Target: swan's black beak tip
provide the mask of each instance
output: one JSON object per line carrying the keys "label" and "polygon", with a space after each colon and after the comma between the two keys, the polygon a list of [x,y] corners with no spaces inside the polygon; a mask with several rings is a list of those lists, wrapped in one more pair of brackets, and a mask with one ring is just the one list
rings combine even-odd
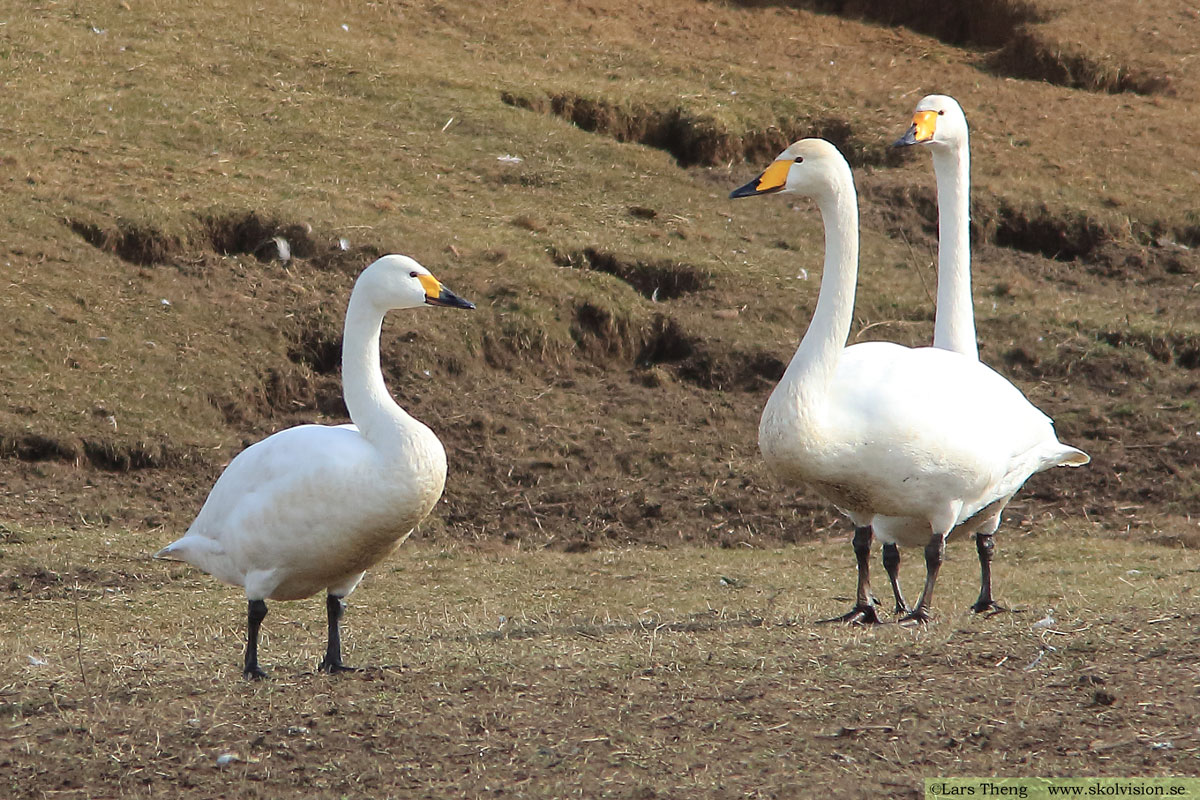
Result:
{"label": "swan's black beak tip", "polygon": [[441,291],[437,297],[426,296],[426,303],[430,305],[464,309],[471,310],[476,308],[475,304],[459,296],[446,288],[442,287]]}
{"label": "swan's black beak tip", "polygon": [[891,147],[896,148],[911,146],[917,144],[918,142],[916,138],[916,127],[914,124],[906,134],[892,143]]}
{"label": "swan's black beak tip", "polygon": [[731,191],[729,197],[732,199],[747,197],[757,194],[756,188],[758,179],[756,179]]}
{"label": "swan's black beak tip", "polygon": [[783,185],[770,186],[769,188],[761,188],[765,185],[761,176],[731,191],[729,197],[733,199],[771,194],[781,191],[783,189]]}

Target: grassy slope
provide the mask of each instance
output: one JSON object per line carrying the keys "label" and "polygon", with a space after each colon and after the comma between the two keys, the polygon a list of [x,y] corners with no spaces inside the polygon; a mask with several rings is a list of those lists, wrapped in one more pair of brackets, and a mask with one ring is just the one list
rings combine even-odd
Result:
{"label": "grassy slope", "polygon": [[[1180,515],[1196,512],[1194,448],[1170,450],[1168,462],[1126,458],[1125,438],[1158,448],[1185,437],[1196,373],[1142,352],[1167,336],[1167,361],[1196,342],[1194,258],[1180,250],[1176,272],[1162,267],[1170,249],[1144,244],[1160,231],[1179,238],[1190,228],[1196,145],[1184,136],[1195,79],[1174,35],[1154,57],[1172,69],[1172,95],[1108,95],[998,77],[978,68],[980,55],[909,31],[786,8],[679,2],[635,12],[619,3],[579,5],[393,4],[372,8],[279,2],[248,13],[239,4],[50,6],[11,16],[3,31],[3,76],[13,108],[1,130],[7,140],[4,261],[10,288],[0,300],[15,333],[0,343],[5,369],[0,431],[10,443],[33,431],[82,458],[80,440],[121,455],[148,451],[184,470],[137,479],[149,519],[181,524],[224,458],[246,440],[316,412],[333,379],[284,357],[307,332],[335,340],[340,309],[361,259],[323,270],[303,261],[290,268],[215,253],[200,218],[249,211],[311,227],[320,248],[342,235],[354,244],[412,253],[483,307],[474,315],[427,314],[394,320],[388,351],[392,385],[405,404],[454,423],[440,430],[460,453],[465,504],[451,508],[460,534],[486,536],[507,525],[536,537],[528,518],[493,524],[496,500],[515,484],[490,477],[523,460],[595,469],[607,486],[632,475],[619,454],[589,452],[595,425],[618,441],[659,437],[659,456],[689,461],[678,482],[700,487],[741,475],[765,482],[753,450],[753,424],[769,381],[751,378],[747,395],[699,391],[668,362],[665,390],[623,385],[656,314],[667,314],[712,361],[707,385],[739,385],[737,365],[755,354],[785,359],[815,294],[820,242],[814,213],[779,202],[732,204],[723,195],[758,165],[683,170],[664,152],[614,141],[500,102],[501,91],[529,97],[562,91],[634,108],[681,108],[737,135],[789,121],[845,120],[864,151],[882,153],[925,91],[951,92],[967,105],[973,123],[977,221],[986,236],[1004,205],[1086,220],[1117,238],[1114,252],[1068,264],[984,244],[975,259],[981,335],[989,362],[1019,351],[1006,370],[1058,418],[1065,436],[1098,453],[1098,468],[1067,480],[1114,529],[1124,527],[1111,491],[1149,469],[1156,485],[1180,476],[1182,485],[1150,493],[1150,529],[1179,527]],[[899,166],[859,170],[864,194],[864,266],[857,312],[866,334],[920,343],[929,335],[929,223],[910,208],[878,198],[931,185],[928,160],[919,153]],[[547,254],[595,247],[634,260],[684,262],[712,276],[708,290],[656,305],[608,274],[559,268]],[[91,482],[97,516],[139,525],[143,513],[123,511],[123,478],[41,464],[34,473],[9,459],[24,508],[39,508],[39,480],[64,492],[60,521]],[[174,250],[164,263],[134,266],[89,245],[64,223],[71,220],[166,241]],[[670,452],[671,428],[691,429],[714,414],[698,455]],[[584,302],[612,317],[591,340],[576,315]],[[1041,26],[1048,37],[1085,12],[1063,3]],[[688,498],[690,504],[737,502],[736,481],[726,496]],[[669,407],[649,426],[640,410],[658,401]],[[1086,14],[1090,25],[1120,16],[1115,6]],[[489,402],[504,396],[532,399],[537,409]],[[171,484],[166,500],[144,499],[157,483]],[[1126,337],[1116,349],[1096,338],[1115,331]],[[628,213],[635,204],[658,212],[652,221]],[[728,307],[742,310],[734,321],[712,316]],[[480,430],[500,431],[482,451]],[[554,442],[546,421],[566,431]]]}

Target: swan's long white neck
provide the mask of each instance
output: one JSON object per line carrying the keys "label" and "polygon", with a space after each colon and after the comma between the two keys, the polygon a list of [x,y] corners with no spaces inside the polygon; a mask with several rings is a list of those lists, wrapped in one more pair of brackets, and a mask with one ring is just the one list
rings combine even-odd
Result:
{"label": "swan's long white neck", "polygon": [[971,287],[969,220],[970,159],[968,143],[965,139],[954,146],[931,148],[937,185],[939,217],[938,283],[934,338],[934,346],[960,353],[976,360],[978,356]]}
{"label": "swan's long white neck", "polygon": [[814,398],[822,394],[830,382],[848,338],[852,321],[858,266],[858,207],[853,178],[847,165],[839,163],[827,189],[814,197],[822,215],[825,233],[825,253],[823,273],[817,304],[810,324],[784,375],[779,388],[795,393],[812,393]]}
{"label": "swan's long white neck", "polygon": [[381,309],[372,304],[364,292],[354,291],[351,295],[345,321],[342,358],[343,394],[351,419],[370,443],[378,444],[416,424],[415,420],[396,403],[386,388],[380,364],[380,339],[382,324],[386,309]]}

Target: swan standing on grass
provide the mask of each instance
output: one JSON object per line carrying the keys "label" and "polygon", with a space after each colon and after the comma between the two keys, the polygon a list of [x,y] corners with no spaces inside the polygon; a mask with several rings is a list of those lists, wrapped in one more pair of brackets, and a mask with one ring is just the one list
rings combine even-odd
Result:
{"label": "swan standing on grass", "polygon": [[445,451],[436,434],[397,405],[387,390],[380,366],[380,333],[386,312],[432,305],[471,309],[474,305],[452,293],[415,260],[403,255],[385,255],[365,269],[354,285],[346,316],[343,344],[343,394],[353,424],[335,426],[303,425],[281,431],[237,454],[219,478],[187,533],[155,556],[185,561],[228,583],[244,587],[248,601],[248,631],[243,674],[250,679],[266,677],[257,660],[258,631],[267,612],[266,600],[296,600],[327,590],[328,644],[319,668],[330,673],[351,669],[342,664],[339,626],[344,598],[356,588],[365,570],[393,551],[431,510],[443,492],[447,469]]}
{"label": "swan standing on grass", "polygon": [[[970,162],[969,129],[962,108],[953,98],[942,95],[927,95],[917,104],[909,131],[892,145],[902,147],[920,144],[928,146],[932,155],[937,185],[938,235],[937,295],[933,346],[959,353],[974,360],[979,360],[972,300],[969,225]],[[972,609],[978,613],[1000,609],[991,596],[990,564],[994,554],[993,535],[1000,522],[1001,505],[986,519],[977,518],[971,522],[976,529],[976,546],[981,568],[981,592]],[[895,613],[904,614],[909,611],[899,585],[900,550],[894,541],[883,541],[883,564],[888,575],[896,602]],[[953,534],[965,533],[961,525]]]}
{"label": "swan standing on grass", "polygon": [[959,524],[1008,500],[1033,473],[1055,466],[1087,464],[1088,455],[1057,440],[1051,420],[1034,407],[1012,384],[980,362],[941,348],[909,348],[881,341],[846,346],[852,321],[858,257],[857,199],[850,167],[832,143],[808,138],[788,147],[760,176],[730,194],[733,198],[775,193],[794,193],[814,198],[823,217],[826,243],[824,271],[813,319],[781,380],[766,404],[759,427],[759,446],[768,465],[787,482],[808,485],[845,512],[856,526],[854,541],[858,568],[857,602],[845,621],[878,622],[870,591],[867,560],[872,524],[904,546],[917,544],[899,535],[916,530],[925,549],[927,578],[918,603],[901,621],[926,622],[947,535]]}

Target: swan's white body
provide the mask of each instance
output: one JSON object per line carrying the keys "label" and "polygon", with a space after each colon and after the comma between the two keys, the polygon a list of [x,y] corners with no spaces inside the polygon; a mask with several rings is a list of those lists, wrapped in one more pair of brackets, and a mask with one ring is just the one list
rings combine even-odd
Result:
{"label": "swan's white body", "polygon": [[281,431],[244,450],[226,467],[187,533],[155,556],[185,561],[226,582],[244,587],[248,602],[248,627],[244,674],[248,678],[265,677],[256,657],[260,626],[267,613],[265,599],[294,601],[326,589],[329,639],[321,670],[342,671],[339,625],[343,599],[357,587],[367,569],[395,549],[430,512],[442,494],[447,472],[445,450],[433,431],[400,408],[387,391],[380,366],[380,335],[384,316],[389,310],[441,305],[465,308],[475,307],[444,288],[424,267],[405,255],[385,255],[362,272],[351,294],[344,327],[342,368],[344,400],[354,424],[334,426],[304,425]]}
{"label": "swan's white body", "polygon": [[[871,525],[884,542],[928,545],[982,511],[1003,503],[1034,473],[1052,466],[1086,464],[1087,455],[1056,440],[1052,423],[1009,382],[976,359],[942,348],[908,348],[888,343],[866,343],[845,347],[852,319],[858,259],[857,199],[850,168],[836,148],[823,140],[806,139],[792,145],[756,180],[734,192],[734,196],[789,191],[814,198],[825,224],[826,253],[820,293],[810,325],[784,375],[767,402],[759,427],[759,446],[768,465],[785,480],[808,485],[848,514],[857,526]],[[928,581],[923,605],[932,586]]]}
{"label": "swan's white body", "polygon": [[221,475],[187,534],[158,554],[187,562],[230,584],[244,587],[248,599],[295,600],[324,590],[343,598],[355,589],[365,570],[389,554],[430,512],[443,491],[447,468],[443,446],[430,429],[410,417],[406,424],[391,426],[386,446],[367,440],[355,425],[328,426],[303,425],[279,432],[241,452]]}
{"label": "swan's white body", "polygon": [[240,453],[223,472],[187,533],[156,555],[185,561],[228,583],[245,587],[247,599],[303,599],[323,589],[342,598],[355,589],[366,569],[390,553],[434,507],[443,490],[448,468],[444,448],[434,432],[396,405],[385,387],[379,360],[379,342],[384,313],[394,308],[415,308],[426,304],[429,283],[441,288],[423,267],[405,256],[392,255],[375,262],[360,275],[348,304],[343,341],[343,390],[353,424],[335,426],[303,425],[278,432]]}
{"label": "swan's white body", "polygon": [[770,467],[788,482],[809,484],[860,524],[871,524],[882,541],[908,546],[925,546],[932,533],[944,534],[1015,492],[1034,473],[1079,456],[1079,451],[1057,442],[1050,419],[1029,403],[1012,384],[984,365],[939,348],[909,348],[885,342],[870,342],[844,348],[831,381],[819,387],[785,377],[769,399],[760,424],[759,446]]}

